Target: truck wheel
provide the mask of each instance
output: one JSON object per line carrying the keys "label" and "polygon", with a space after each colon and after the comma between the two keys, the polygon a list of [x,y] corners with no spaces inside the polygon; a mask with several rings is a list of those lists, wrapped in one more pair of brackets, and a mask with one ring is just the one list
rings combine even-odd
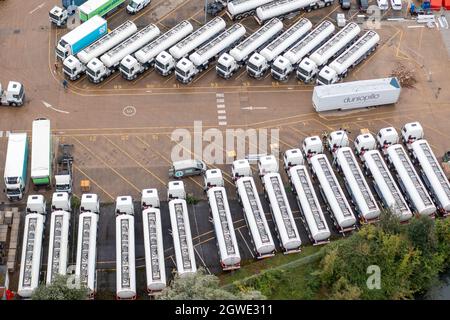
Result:
{"label": "truck wheel", "polygon": [[14,102],[10,104],[12,105],[10,106],[16,107],[18,105]]}

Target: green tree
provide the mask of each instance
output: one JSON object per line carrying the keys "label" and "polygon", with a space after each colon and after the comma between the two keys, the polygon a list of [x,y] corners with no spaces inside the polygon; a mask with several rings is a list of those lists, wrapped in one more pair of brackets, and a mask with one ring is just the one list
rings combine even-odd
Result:
{"label": "green tree", "polygon": [[435,233],[437,241],[437,250],[439,254],[442,258],[444,269],[450,268],[450,219],[446,219],[442,220],[436,220]]}
{"label": "green tree", "polygon": [[84,285],[80,285],[78,288],[74,288],[68,284],[72,283],[69,275],[57,275],[53,281],[49,286],[42,284],[33,292],[32,296],[32,300],[84,300],[87,298],[88,290]]}
{"label": "green tree", "polygon": [[165,300],[227,300],[250,299],[256,300],[265,298],[260,292],[253,290],[242,290],[236,294],[219,287],[219,280],[216,276],[207,274],[204,269],[198,269],[196,273],[184,275],[181,277],[177,274],[171,284],[162,291],[161,295],[158,296],[158,299]]}

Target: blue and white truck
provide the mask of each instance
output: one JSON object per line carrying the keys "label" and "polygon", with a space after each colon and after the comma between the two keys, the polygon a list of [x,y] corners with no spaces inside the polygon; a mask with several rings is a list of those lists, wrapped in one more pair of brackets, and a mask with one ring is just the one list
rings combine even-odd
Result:
{"label": "blue and white truck", "polygon": [[95,16],[71,31],[62,37],[61,38],[58,43],[55,50],[57,58],[63,60],[70,55],[75,55],[86,47],[105,35],[108,31],[107,25],[107,21],[99,16]]}
{"label": "blue and white truck", "polygon": [[10,133],[9,135],[4,175],[5,189],[6,195],[9,200],[21,200],[24,194],[27,178],[28,149],[27,134],[25,133]]}

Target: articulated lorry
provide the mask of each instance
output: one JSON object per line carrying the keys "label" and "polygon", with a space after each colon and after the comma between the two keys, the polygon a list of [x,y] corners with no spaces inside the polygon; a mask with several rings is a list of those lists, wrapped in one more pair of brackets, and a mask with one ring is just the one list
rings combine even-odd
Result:
{"label": "articulated lorry", "polygon": [[257,22],[261,25],[268,20],[276,17],[282,19],[293,16],[300,12],[302,10],[309,12],[312,10],[325,7],[331,5],[335,0],[279,0],[268,3],[257,8],[255,18]]}
{"label": "articulated lorry", "polygon": [[132,35],[138,30],[136,26],[132,21],[127,21],[81,51],[76,56],[70,55],[64,60],[63,67],[64,73],[71,80],[76,80],[85,72],[86,66],[92,59],[97,58],[105,53]]}
{"label": "articulated lorry", "polygon": [[283,23],[278,19],[272,19],[232,49],[227,53],[223,53],[219,58],[216,67],[216,74],[223,78],[228,79],[245,64],[246,64],[251,54],[255,52],[260,48],[273,39],[283,30]]}
{"label": "articulated lorry", "polygon": [[50,124],[50,120],[43,118],[34,119],[32,126],[32,143],[31,166],[31,179],[36,188],[43,186],[49,187],[51,185],[52,167],[53,154],[52,149],[52,140]]}
{"label": "articulated lorry", "polygon": [[28,149],[27,133],[10,133],[8,139],[8,143],[4,174],[4,178],[6,195],[9,200],[21,200],[24,194],[27,180]]}
{"label": "articulated lorry", "polygon": [[400,96],[401,90],[400,84],[397,78],[385,78],[381,79],[363,80],[327,85],[315,86],[313,91],[312,102],[314,109],[318,112],[337,110],[343,110],[372,107],[389,104],[395,104],[398,100]]}
{"label": "articulated lorry", "polygon": [[24,86],[20,83],[15,81],[9,81],[8,85],[6,90],[3,90],[1,83],[0,86],[0,106],[21,106],[24,104],[25,100]]}
{"label": "articulated lorry", "polygon": [[122,42],[101,56],[100,59],[96,58],[92,59],[86,66],[86,72],[90,81],[94,83],[99,83],[108,77],[118,69],[122,59],[123,59],[128,55],[135,52],[150,42],[160,34],[159,28],[155,24],[150,24]]}
{"label": "articulated lorry", "polygon": [[105,17],[106,16],[120,7],[124,5],[125,0],[90,0],[78,7],[80,20],[83,22],[87,21],[93,17],[97,15],[101,17]]}
{"label": "articulated lorry", "polygon": [[326,20],[321,23],[303,38],[282,55],[277,56],[271,66],[271,73],[273,78],[280,81],[286,81],[291,73],[296,69],[301,60],[311,52],[315,50],[320,46],[332,35],[335,30],[334,24],[327,20]]}
{"label": "articulated lorry", "polygon": [[75,55],[82,50],[100,38],[104,36],[108,32],[107,25],[107,21],[99,16],[97,16],[82,24],[63,36],[58,42],[55,51],[57,58],[63,61],[70,55]]}
{"label": "articulated lorry", "polygon": [[155,70],[164,77],[172,73],[178,61],[182,58],[186,57],[190,54],[197,48],[202,45],[207,41],[221,32],[226,28],[226,23],[222,18],[216,17],[179,42],[168,50],[170,52],[164,51],[160,52],[156,58],[155,65]]}
{"label": "articulated lorry", "polygon": [[375,31],[369,30],[362,36],[351,46],[346,50],[337,58],[319,72],[317,79],[317,84],[321,85],[326,84],[332,84],[341,80],[347,76],[350,69],[355,67],[369,56],[377,47],[380,39],[379,35]]}
{"label": "articulated lorry", "polygon": [[265,73],[270,67],[275,58],[289,48],[299,40],[304,37],[307,32],[312,28],[312,24],[307,18],[303,18],[293,25],[260,51],[253,54],[249,59],[247,66],[247,72],[249,76],[259,79],[263,77]]}
{"label": "articulated lorry", "polygon": [[209,64],[217,58],[222,53],[227,50],[243,38],[246,32],[246,30],[244,26],[238,23],[232,26],[212,40],[201,47],[189,56],[189,59],[185,58],[182,59],[177,63],[175,72],[177,80],[185,84],[191,82],[196,75],[209,67]]}
{"label": "articulated lorry", "polygon": [[322,67],[328,63],[333,57],[337,56],[355,41],[357,36],[361,30],[357,23],[351,22],[315,51],[308,57],[306,57],[299,63],[297,71],[297,78],[307,83],[316,77]]}
{"label": "articulated lorry", "polygon": [[238,20],[249,16],[253,16],[256,12],[256,9],[261,6],[273,1],[274,0],[234,0],[228,2],[227,7],[227,13],[226,13],[231,20]]}
{"label": "articulated lorry", "polygon": [[192,25],[188,20],[184,20],[163,34],[153,41],[144,46],[133,55],[129,54],[123,58],[120,64],[120,70],[122,77],[128,80],[132,80],[137,78],[141,74],[152,67],[154,65],[156,57],[163,51],[169,48],[190,34],[194,30]]}

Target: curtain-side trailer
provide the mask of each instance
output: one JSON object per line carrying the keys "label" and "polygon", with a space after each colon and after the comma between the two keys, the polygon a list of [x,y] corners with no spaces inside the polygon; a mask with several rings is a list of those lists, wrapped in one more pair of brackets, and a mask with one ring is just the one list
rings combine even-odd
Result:
{"label": "curtain-side trailer", "polygon": [[31,178],[33,183],[36,187],[43,186],[49,186],[51,183],[53,155],[52,148],[52,138],[51,133],[50,120],[44,118],[40,118],[33,121],[32,128],[32,143],[31,166]]}

